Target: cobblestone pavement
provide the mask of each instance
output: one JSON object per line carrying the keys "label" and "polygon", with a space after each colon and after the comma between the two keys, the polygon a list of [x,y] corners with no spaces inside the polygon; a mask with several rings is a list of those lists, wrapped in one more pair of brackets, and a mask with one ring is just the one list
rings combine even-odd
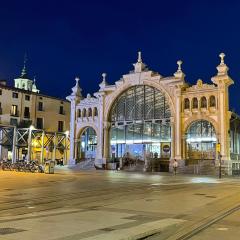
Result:
{"label": "cobblestone pavement", "polygon": [[[210,177],[191,176],[181,175],[173,176],[169,174],[150,174],[109,171],[80,171],[63,167],[58,167],[55,174],[40,174],[0,171],[0,191],[1,195],[0,202],[0,240],[29,240],[43,240],[75,240],[82,239],[95,240],[102,239],[106,240],[131,239],[212,239],[239,239],[239,210],[237,209],[240,195],[240,179],[227,178],[222,180]],[[230,232],[232,238],[227,238]]]}

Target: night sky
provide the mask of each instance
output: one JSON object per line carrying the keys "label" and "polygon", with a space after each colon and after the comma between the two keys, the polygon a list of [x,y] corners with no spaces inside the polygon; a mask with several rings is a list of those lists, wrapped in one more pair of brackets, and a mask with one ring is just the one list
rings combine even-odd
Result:
{"label": "night sky", "polygon": [[27,66],[30,78],[36,75],[37,85],[42,93],[48,94],[64,98],[71,92],[71,87],[75,84],[74,77],[80,76],[80,84],[83,89],[83,94],[96,92],[99,88],[102,73],[107,72],[107,82],[113,83],[126,73],[133,69],[132,63],[136,62],[137,56],[137,51],[141,50],[143,59],[150,69],[158,72],[164,76],[172,75],[177,69],[176,63],[179,59],[183,60],[183,70],[189,83],[195,83],[199,77],[210,84],[210,78],[216,74],[216,67],[220,61],[218,55],[223,51],[226,55],[225,61],[230,69],[229,73],[236,84],[230,87],[231,108],[240,113],[240,102],[238,96],[240,85],[240,1],[203,1],[169,1],[140,1],[96,1],[87,0],[83,1],[52,1],[1,1],[0,26],[0,79],[7,79],[9,84],[13,84],[13,79],[19,76],[23,65],[24,52],[28,55]]}

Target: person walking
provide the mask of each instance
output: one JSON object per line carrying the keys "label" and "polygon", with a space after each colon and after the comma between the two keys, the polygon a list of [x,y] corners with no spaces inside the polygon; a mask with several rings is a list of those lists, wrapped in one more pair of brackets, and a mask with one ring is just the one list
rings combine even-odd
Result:
{"label": "person walking", "polygon": [[178,163],[176,159],[174,159],[173,167],[174,171],[174,175],[176,175],[178,166]]}

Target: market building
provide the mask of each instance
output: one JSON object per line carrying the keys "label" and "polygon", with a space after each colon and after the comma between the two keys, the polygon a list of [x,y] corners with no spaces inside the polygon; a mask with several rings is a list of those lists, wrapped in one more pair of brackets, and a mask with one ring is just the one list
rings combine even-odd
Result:
{"label": "market building", "polygon": [[180,170],[184,172],[214,174],[219,170],[219,165],[224,174],[232,174],[233,170],[239,170],[239,145],[240,141],[239,134],[239,116],[229,110],[229,88],[234,82],[228,74],[228,68],[224,61],[225,54],[221,53],[216,75],[211,78],[212,84],[206,84],[199,78],[194,86],[186,82],[184,73],[182,69],[182,61],[177,62],[178,67],[173,76],[163,77],[160,73],[150,70],[142,61],[141,52],[139,52],[137,61],[134,65],[134,69],[120,78],[115,84],[109,85],[106,80],[106,73],[102,74],[103,79],[99,86],[99,90],[92,97],[89,93],[85,99],[81,94],[81,90],[76,77],[76,84],[72,89],[72,94],[66,98],[71,102],[70,133],[70,165],[87,158],[94,160],[96,166],[112,166],[116,164],[121,168],[157,171],[171,171],[173,158],[178,161]]}

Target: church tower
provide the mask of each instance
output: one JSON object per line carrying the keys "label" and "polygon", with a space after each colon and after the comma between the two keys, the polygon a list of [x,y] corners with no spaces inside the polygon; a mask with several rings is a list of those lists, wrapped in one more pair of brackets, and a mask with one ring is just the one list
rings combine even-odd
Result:
{"label": "church tower", "polygon": [[39,91],[36,86],[35,79],[33,80],[31,80],[28,76],[27,72],[26,67],[27,58],[25,54],[24,60],[24,64],[20,77],[14,79],[14,84],[15,88],[23,89],[25,90],[39,93]]}

